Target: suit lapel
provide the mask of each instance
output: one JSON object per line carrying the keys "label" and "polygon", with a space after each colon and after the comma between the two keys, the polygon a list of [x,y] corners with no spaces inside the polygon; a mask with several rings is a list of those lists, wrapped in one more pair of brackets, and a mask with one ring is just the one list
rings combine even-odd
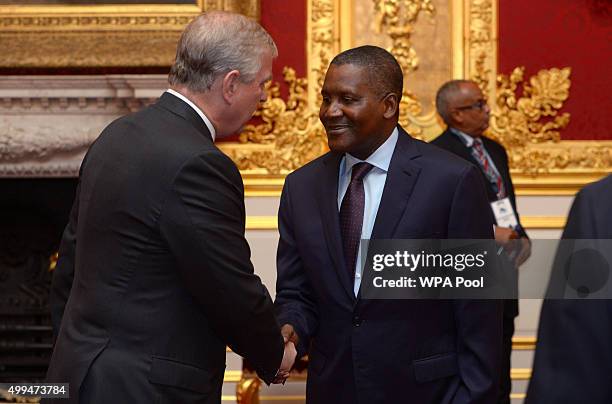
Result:
{"label": "suit lapel", "polygon": [[208,128],[202,119],[192,107],[185,102],[174,95],[167,92],[164,92],[155,105],[156,106],[164,109],[186,120],[191,124],[207,138],[212,141],[212,137]]}
{"label": "suit lapel", "polygon": [[317,200],[319,204],[326,243],[340,283],[351,300],[354,301],[355,297],[352,284],[348,274],[344,260],[338,208],[338,186],[339,166],[343,155],[336,153],[330,153],[323,159],[321,179],[319,183],[318,195]]}
{"label": "suit lapel", "polygon": [[411,160],[421,156],[417,146],[417,142],[413,139],[399,126],[399,133],[398,140],[390,164],[380,204],[371,237],[373,239],[379,239],[392,238],[396,228],[405,210],[419,175],[420,171],[420,167]]}
{"label": "suit lapel", "polygon": [[447,130],[444,135],[448,137],[448,142],[450,143],[454,153],[473,164],[477,167],[482,170],[480,164],[473,156],[470,150],[458,137],[458,136],[453,133],[449,130]]}

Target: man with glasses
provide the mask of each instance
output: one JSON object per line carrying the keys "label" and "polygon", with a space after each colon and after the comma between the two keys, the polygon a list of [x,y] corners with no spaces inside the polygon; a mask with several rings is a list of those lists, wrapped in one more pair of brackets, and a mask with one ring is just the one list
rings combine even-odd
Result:
{"label": "man with glasses", "polygon": [[[475,82],[467,80],[452,80],[442,85],[436,94],[436,107],[439,114],[447,125],[447,129],[431,143],[459,156],[479,167],[485,183],[492,210],[496,220],[495,231],[496,242],[506,251],[509,264],[517,268],[531,255],[531,243],[521,223],[517,210],[514,190],[509,171],[507,153],[503,146],[483,135],[489,124],[490,109],[481,90]],[[508,403],[511,388],[510,373],[510,357],[512,349],[512,336],[514,332],[514,319],[518,314],[518,299],[505,300],[504,309],[504,322],[503,329],[504,351],[499,403]]]}

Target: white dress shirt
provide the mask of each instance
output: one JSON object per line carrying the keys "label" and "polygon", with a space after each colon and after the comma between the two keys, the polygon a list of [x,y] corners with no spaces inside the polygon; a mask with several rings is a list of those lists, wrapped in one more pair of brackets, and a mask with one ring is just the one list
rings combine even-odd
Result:
{"label": "white dress shirt", "polygon": [[197,114],[201,117],[208,129],[211,135],[213,142],[215,141],[216,133],[215,129],[211,122],[203,112],[201,109],[200,109],[192,102],[183,95],[173,89],[169,89],[165,91],[177,97],[188,104],[192,108],[194,109]]}
{"label": "white dress shirt", "polygon": [[[365,203],[361,239],[370,239],[383,192],[391,159],[398,139],[398,131],[397,126],[386,141],[374,152],[365,160],[361,160],[347,153],[342,159],[339,169],[338,194],[338,210],[340,210],[343,198],[348,188],[351,179],[352,169],[355,164],[365,161],[374,166],[364,178]],[[356,297],[360,287],[362,274],[361,259],[361,243],[359,244],[355,270],[354,293]]]}

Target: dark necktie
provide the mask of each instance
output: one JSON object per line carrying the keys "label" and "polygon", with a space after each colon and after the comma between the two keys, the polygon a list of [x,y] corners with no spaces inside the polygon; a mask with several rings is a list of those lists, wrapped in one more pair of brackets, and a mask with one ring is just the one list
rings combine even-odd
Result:
{"label": "dark necktie", "polygon": [[355,269],[358,249],[361,236],[365,204],[365,194],[363,182],[364,176],[374,167],[368,163],[363,162],[353,165],[352,171],[351,180],[341,204],[340,215],[341,234],[342,238],[346,267],[348,271],[350,280],[354,280]]}
{"label": "dark necktie", "polygon": [[474,156],[479,163],[485,175],[489,182],[493,185],[494,191],[499,199],[505,198],[506,194],[501,176],[497,172],[492,166],[489,161],[484,151],[484,147],[481,139],[475,138],[472,147]]}

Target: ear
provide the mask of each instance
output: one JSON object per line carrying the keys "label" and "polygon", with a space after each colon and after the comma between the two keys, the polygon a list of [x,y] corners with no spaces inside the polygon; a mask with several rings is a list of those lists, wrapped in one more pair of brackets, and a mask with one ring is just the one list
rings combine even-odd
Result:
{"label": "ear", "polygon": [[450,116],[451,121],[457,124],[459,124],[463,123],[464,119],[464,117],[461,110],[459,110],[452,108],[450,111],[449,118]]}
{"label": "ear", "polygon": [[229,104],[232,104],[236,94],[238,90],[238,86],[240,77],[240,72],[237,70],[233,70],[225,74],[222,80],[222,92],[224,100]]}
{"label": "ear", "polygon": [[394,117],[398,111],[399,107],[399,102],[397,94],[393,93],[388,93],[382,100],[384,107],[384,112],[383,114],[384,118],[389,119]]}

